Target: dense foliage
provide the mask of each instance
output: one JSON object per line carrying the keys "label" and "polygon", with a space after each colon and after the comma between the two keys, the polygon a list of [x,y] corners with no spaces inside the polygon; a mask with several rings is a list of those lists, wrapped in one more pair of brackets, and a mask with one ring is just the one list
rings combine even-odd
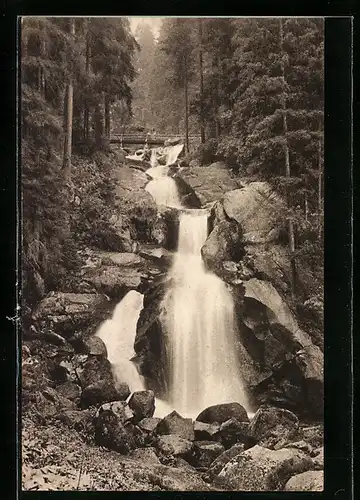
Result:
{"label": "dense foliage", "polygon": [[[111,106],[120,100],[130,111],[132,94],[130,85],[134,75],[132,58],[137,45],[130,32],[128,20],[124,18],[117,19],[101,18],[40,18],[26,17],[22,20],[21,99],[21,118],[22,138],[21,147],[23,220],[23,277],[24,295],[28,303],[35,301],[48,290],[59,285],[59,281],[73,265],[77,265],[76,238],[82,239],[91,214],[103,213],[99,220],[99,225],[106,214],[105,208],[113,194],[109,188],[109,173],[98,158],[94,159],[97,168],[88,170],[84,178],[80,179],[79,173],[84,171],[76,160],[77,172],[71,172],[71,152],[94,153],[103,149],[110,131]],[[80,212],[74,204],[74,191],[86,181],[86,201]]]}
{"label": "dense foliage", "polygon": [[287,199],[288,209],[284,216],[288,225],[289,248],[293,262],[295,282],[301,273],[296,268],[296,260],[307,259],[321,283],[323,264],[323,133],[324,77],[323,66],[324,32],[323,20],[318,18],[266,19],[236,19],[232,18],[210,19],[180,19],[164,20],[154,52],[154,62],[147,60],[154,69],[152,76],[152,106],[163,111],[153,115],[152,125],[159,130],[188,134],[187,119],[197,133],[202,132],[202,145],[193,155],[203,164],[224,159],[237,177],[268,181]]}

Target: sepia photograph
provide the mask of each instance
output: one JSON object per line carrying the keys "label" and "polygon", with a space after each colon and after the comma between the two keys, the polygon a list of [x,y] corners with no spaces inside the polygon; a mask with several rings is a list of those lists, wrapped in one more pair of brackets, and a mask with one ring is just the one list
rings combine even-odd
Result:
{"label": "sepia photograph", "polygon": [[21,491],[56,491],[311,492],[323,492],[324,466],[324,17],[70,17],[24,16],[19,19],[19,76],[22,230],[21,385]]}

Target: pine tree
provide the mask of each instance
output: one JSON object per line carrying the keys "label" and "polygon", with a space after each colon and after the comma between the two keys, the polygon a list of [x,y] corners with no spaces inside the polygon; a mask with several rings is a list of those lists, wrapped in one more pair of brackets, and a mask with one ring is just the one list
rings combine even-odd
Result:
{"label": "pine tree", "polygon": [[175,88],[181,88],[184,93],[184,114],[185,136],[185,148],[188,153],[189,149],[189,85],[194,73],[194,50],[193,41],[191,33],[191,25],[188,19],[180,18],[176,18],[170,20],[166,37],[163,41],[163,49],[170,57],[173,67],[172,81]]}

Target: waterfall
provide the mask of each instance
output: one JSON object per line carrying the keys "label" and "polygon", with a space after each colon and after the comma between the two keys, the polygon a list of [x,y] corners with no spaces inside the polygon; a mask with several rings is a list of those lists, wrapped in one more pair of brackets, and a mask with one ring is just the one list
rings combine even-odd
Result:
{"label": "waterfall", "polygon": [[182,207],[175,181],[167,176],[167,171],[159,166],[146,171],[154,178],[146,187],[158,204],[180,208],[178,249],[170,273],[170,288],[163,299],[161,320],[167,336],[168,365],[170,392],[168,396],[169,404],[184,416],[195,417],[205,408],[210,405],[228,402],[240,402],[249,412],[250,408],[242,379],[237,350],[237,331],[233,299],[230,291],[221,279],[206,269],[201,256],[201,249],[207,237],[207,211],[186,209]]}
{"label": "waterfall", "polygon": [[151,167],[156,167],[158,165],[158,161],[157,158],[156,149],[151,149],[151,153],[150,162]]}
{"label": "waterfall", "polygon": [[137,322],[141,311],[143,307],[143,295],[136,291],[132,290],[116,305],[112,318],[103,322],[96,334],[103,341],[107,348],[108,358],[113,368],[114,377],[117,382],[127,382],[131,391],[144,390],[144,380],[139,374],[135,364],[130,360],[135,356],[134,345]]}
{"label": "waterfall", "polygon": [[149,192],[154,199],[157,205],[165,205],[171,207],[177,208],[181,208],[181,201],[177,189],[176,182],[170,177],[166,175],[154,179],[147,184],[145,189]]}
{"label": "waterfall", "polygon": [[170,389],[169,399],[171,403],[182,415],[195,416],[206,407],[215,404],[237,401],[249,410],[249,406],[243,385],[236,351],[237,333],[232,295],[222,280],[206,270],[201,257],[201,249],[207,237],[207,214],[188,211],[180,215],[179,240],[178,250],[171,271],[172,285],[164,299],[162,320],[168,336],[169,354]]}
{"label": "waterfall", "polygon": [[[126,295],[116,306],[112,318],[103,322],[95,334],[103,341],[106,346],[109,360],[112,366],[114,378],[116,383],[127,382],[131,392],[145,390],[146,388],[144,379],[139,373],[135,363],[132,360],[136,354],[134,350],[134,344],[136,333],[136,327],[139,316],[143,306],[143,295],[136,291],[130,290]],[[156,405],[155,416],[162,418],[172,411],[168,403],[156,398]]]}

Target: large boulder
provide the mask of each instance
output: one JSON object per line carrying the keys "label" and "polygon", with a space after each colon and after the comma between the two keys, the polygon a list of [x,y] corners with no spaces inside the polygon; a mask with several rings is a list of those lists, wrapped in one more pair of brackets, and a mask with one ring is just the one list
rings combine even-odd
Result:
{"label": "large boulder", "polygon": [[81,404],[83,407],[96,406],[100,404],[106,403],[117,400],[121,401],[125,401],[130,394],[130,389],[126,383],[117,384],[115,387],[115,384],[106,380],[101,380],[92,384],[91,384],[84,388],[81,394]]}
{"label": "large boulder", "polygon": [[228,191],[236,189],[238,186],[238,182],[231,177],[229,169],[224,163],[218,162],[206,166],[183,167],[177,175],[183,179],[194,191],[197,197],[200,201],[202,205],[219,199]]}
{"label": "large boulder", "polygon": [[223,204],[224,210],[227,216],[237,222],[242,231],[243,237],[243,241],[247,243],[268,243],[278,239],[283,226],[282,215],[285,208],[284,202],[279,198],[268,184],[264,182],[251,182],[240,189],[229,191],[224,195]]}
{"label": "large boulder", "polygon": [[217,477],[217,481],[229,489],[236,491],[275,491],[282,490],[284,486],[291,476],[313,469],[313,463],[310,457],[298,450],[294,449],[282,449],[274,451],[257,445],[237,455],[226,464]]}
{"label": "large boulder", "polygon": [[40,301],[32,316],[33,321],[43,329],[49,328],[67,338],[71,337],[75,330],[84,330],[91,325],[96,328],[96,323],[100,322],[108,313],[109,305],[109,300],[104,294],[84,294],[56,292],[50,292],[47,297]]}
{"label": "large boulder", "polygon": [[232,221],[225,220],[218,223],[211,232],[201,250],[202,257],[207,267],[222,277],[224,261],[240,260],[239,259],[241,255],[240,236],[237,225]]}
{"label": "large boulder", "polygon": [[198,468],[208,468],[215,459],[224,452],[224,446],[220,443],[212,441],[195,441],[193,447],[191,455],[189,462],[193,465]]}
{"label": "large boulder", "polygon": [[201,422],[210,423],[216,423],[221,424],[234,417],[240,422],[249,422],[249,418],[246,411],[243,406],[236,402],[231,403],[225,403],[211,406],[205,409],[197,416],[196,420]]}
{"label": "large boulder", "polygon": [[162,307],[162,303],[166,290],[167,283],[163,278],[156,283],[154,283],[144,295],[143,308],[140,313],[139,317],[134,345],[134,349],[137,355],[137,360],[140,373],[147,379],[148,387],[156,393],[159,398],[165,396],[167,392],[167,382],[168,378],[167,367],[167,356],[165,336],[160,318]]}
{"label": "large boulder", "polygon": [[305,413],[321,417],[323,404],[323,355],[320,349],[312,343],[310,336],[300,328],[296,319],[289,307],[273,285],[268,281],[252,278],[243,283],[244,294],[234,294],[236,305],[239,335],[241,343],[261,371],[254,371],[248,385],[252,386],[251,392],[257,395],[258,401],[283,406],[301,413]]}
{"label": "large boulder", "polygon": [[324,471],[307,471],[300,474],[297,474],[290,478],[285,485],[284,491],[324,491]]}
{"label": "large boulder", "polygon": [[218,424],[210,424],[198,421],[194,421],[194,435],[196,440],[206,440],[204,441],[214,440],[219,431],[220,427]]}
{"label": "large boulder", "polygon": [[175,435],[184,439],[191,441],[195,439],[194,430],[194,425],[193,421],[189,418],[185,418],[179,415],[175,410],[161,420],[158,425],[156,431],[158,435],[168,434]]}
{"label": "large boulder", "polygon": [[116,194],[120,199],[129,193],[129,192],[140,191],[144,189],[149,179],[146,173],[136,168],[129,166],[120,166],[116,171],[117,183],[116,181],[115,190]]}
{"label": "large boulder", "polygon": [[245,448],[243,443],[237,443],[227,450],[223,451],[211,464],[210,468],[207,472],[207,476],[210,480],[219,474],[224,467],[230,460],[243,452]]}
{"label": "large boulder", "polygon": [[153,243],[164,248],[169,251],[176,251],[178,243],[179,214],[179,210],[175,208],[166,206],[159,206],[157,216],[154,221],[150,231],[150,237]]}
{"label": "large boulder", "polygon": [[225,449],[228,449],[237,443],[243,443],[247,447],[248,447],[255,443],[253,438],[249,432],[249,422],[239,422],[235,417],[231,417],[230,419],[221,424],[220,428],[216,436],[216,440],[220,441],[224,445]]}
{"label": "large boulder", "polygon": [[146,468],[138,461],[134,463],[134,467],[139,473],[142,480],[155,486],[154,490],[159,489],[167,491],[191,492],[198,491],[218,491],[210,485],[204,482],[199,473],[193,469],[189,464],[187,467],[182,466],[180,467],[151,464],[146,464]]}
{"label": "large boulder", "polygon": [[155,446],[161,455],[168,456],[185,458],[183,459],[187,460],[191,454],[192,449],[193,445],[192,441],[187,440],[174,435],[163,435],[158,437],[155,443]]}
{"label": "large boulder", "polygon": [[111,364],[108,359],[104,359],[98,356],[88,355],[81,355],[74,358],[73,362],[75,365],[74,369],[83,389],[90,385],[98,382],[105,379],[109,384],[113,383],[113,379],[112,370]]}
{"label": "large boulder", "polygon": [[189,208],[201,208],[201,202],[199,198],[194,190],[190,185],[185,182],[183,178],[176,175],[177,173],[176,171],[174,177],[177,187],[181,202],[182,206]]}
{"label": "large boulder", "polygon": [[301,374],[303,379],[304,397],[306,406],[309,410],[309,412],[317,416],[322,416],[324,411],[324,357],[322,352],[318,346],[314,345],[307,345],[302,350],[298,351],[295,358],[295,362]]}
{"label": "large boulder", "polygon": [[153,416],[155,411],[155,396],[153,391],[149,390],[142,391],[137,391],[133,393],[129,401],[129,407],[134,411],[135,417],[134,421],[138,422],[145,418],[149,418]]}
{"label": "large boulder", "polygon": [[98,411],[95,418],[95,441],[99,446],[103,446],[116,451],[122,454],[127,454],[134,449],[143,445],[141,432],[133,425],[132,421],[134,417],[134,413],[125,402],[115,401],[116,402],[107,403],[101,406]]}
{"label": "large boulder", "polygon": [[133,267],[122,267],[114,265],[102,265],[102,266],[84,271],[83,279],[98,291],[107,295],[112,298],[120,300],[131,290],[141,291],[142,280],[148,276],[145,272]]}
{"label": "large boulder", "polygon": [[296,415],[289,411],[281,408],[261,406],[257,411],[251,421],[249,427],[249,433],[256,441],[260,445],[267,448],[280,448],[290,441],[295,439],[298,434],[299,428],[299,421]]}

